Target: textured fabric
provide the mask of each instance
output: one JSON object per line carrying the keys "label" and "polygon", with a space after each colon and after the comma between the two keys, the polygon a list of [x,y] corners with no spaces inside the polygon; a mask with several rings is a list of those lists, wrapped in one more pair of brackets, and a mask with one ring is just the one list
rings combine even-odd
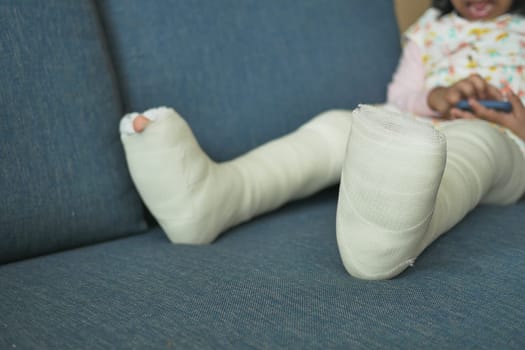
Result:
{"label": "textured fabric", "polygon": [[327,109],[352,109],[359,103],[385,102],[385,89],[399,56],[399,37],[391,1],[309,0],[302,1],[286,0],[224,0],[220,1],[198,0],[193,1],[157,0],[146,4],[141,0],[100,0],[99,4],[105,23],[122,88],[126,112],[140,111],[159,106],[171,106],[186,118],[206,153],[216,160],[229,160],[265,142],[292,131],[314,116]]}
{"label": "textured fabric", "polygon": [[88,1],[51,0],[43,2],[38,0],[0,1],[0,103],[2,116],[0,126],[0,263],[130,234],[144,229],[141,204],[128,176],[117,129],[121,107],[94,5]]}
{"label": "textured fabric", "polygon": [[[507,208],[480,207],[450,233],[433,244],[407,273],[390,282],[363,282],[348,277],[338,257],[334,232],[336,192],[296,204],[232,230],[212,245],[200,247],[172,245],[160,231],[1,266],[0,275],[0,349],[134,349],[331,348],[431,348],[524,349],[524,268],[523,203]],[[245,132],[254,136],[253,144],[296,126],[325,108],[339,107],[331,100],[345,95],[362,102],[383,91],[396,60],[387,53],[397,51],[397,36],[389,1],[300,1],[301,5],[322,4],[311,8],[310,17],[301,17],[286,0],[272,11],[262,10],[230,22],[222,20],[223,1],[180,1],[177,7],[152,14],[150,4],[167,4],[160,1],[114,1],[124,15],[114,20],[127,23],[129,49],[120,43],[121,54],[135,63],[133,68],[160,74],[132,73],[134,79],[127,78],[120,67],[122,82],[134,80],[142,88],[135,90],[136,106],[127,103],[126,110],[142,110],[162,103],[212,112],[217,104],[227,105],[220,110],[235,111],[234,118],[203,119],[190,113],[196,121],[207,127],[207,145],[227,158],[252,146],[233,138]],[[252,45],[242,53],[262,59],[253,69],[262,71],[262,87],[276,90],[259,96],[254,89],[260,76],[243,76],[247,91],[222,89],[235,83],[218,79],[205,85],[207,74],[227,46],[218,34],[216,56],[197,55],[210,49],[202,40],[185,41],[187,80],[172,80],[169,58],[158,53],[167,46],[164,35],[174,38],[173,33],[203,36],[225,25],[240,28],[260,27],[267,22],[281,25],[266,28],[277,37],[275,48],[295,44],[281,36],[281,28],[314,41],[317,47],[337,49],[330,34],[345,32],[344,48],[355,44],[357,59],[347,67],[337,55],[331,56],[331,68],[311,59],[321,54],[304,42],[295,49],[305,48],[305,57],[277,60],[276,68],[287,67],[290,71],[273,70],[263,59],[274,57],[276,50],[261,51],[249,38],[262,37],[250,32],[239,44]],[[33,21],[31,34],[40,38],[40,31],[60,23],[68,24],[63,33],[72,33],[90,18],[69,13],[49,22]],[[369,76],[369,68],[384,79],[383,85],[350,82],[347,93],[331,87],[334,79]],[[246,72],[247,63],[240,58],[230,64],[217,64],[215,74],[229,76],[236,65]],[[302,85],[304,68],[327,72],[314,85]],[[266,111],[288,108],[290,117],[267,121]],[[38,9],[43,16],[54,1],[34,1],[29,9]],[[298,18],[316,30],[286,24],[285,17]],[[327,15],[323,7],[336,4],[347,10]],[[368,42],[362,23],[377,25]],[[277,2],[229,1],[254,7]],[[327,95],[307,94],[301,101],[299,93],[314,90]],[[158,45],[159,50],[138,49],[145,44]],[[218,125],[224,134],[217,140],[213,133]],[[77,7],[80,2],[63,0],[63,5]],[[64,92],[64,104],[77,100]],[[285,84],[293,77],[299,81],[298,85]],[[86,55],[81,46],[71,53]],[[253,118],[241,115],[248,110],[255,113]],[[186,24],[178,33],[175,22]],[[97,60],[90,56],[84,67]],[[209,13],[200,8],[205,4],[211,8]],[[191,31],[190,22],[201,24]],[[219,18],[210,22],[213,10]],[[276,80],[269,86],[266,75]],[[104,91],[103,83],[93,90]],[[142,59],[151,54],[152,63]],[[186,88],[172,89],[178,83]],[[68,18],[77,21],[73,27]],[[285,113],[267,115],[282,117]],[[7,44],[2,36],[2,48]]]}
{"label": "textured fabric", "polygon": [[525,279],[525,239],[523,233],[523,215],[525,203],[508,207],[479,207],[447,235],[438,240],[400,277],[390,281],[370,282],[349,277],[338,258],[334,229],[337,192],[331,191],[304,202],[300,202],[228,232],[211,245],[203,246],[171,245],[160,231],[4,266],[0,270],[0,349],[35,349],[105,349],[109,348],[188,349],[330,349],[523,349],[525,345]]}

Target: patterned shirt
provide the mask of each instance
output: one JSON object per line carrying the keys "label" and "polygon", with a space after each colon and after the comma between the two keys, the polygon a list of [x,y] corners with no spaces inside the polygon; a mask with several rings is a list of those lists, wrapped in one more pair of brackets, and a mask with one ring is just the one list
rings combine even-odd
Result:
{"label": "patterned shirt", "polygon": [[491,84],[501,89],[510,88],[524,100],[525,96],[525,17],[511,14],[506,14],[488,21],[469,21],[461,17],[454,12],[445,15],[440,18],[440,11],[430,7],[416,23],[407,30],[406,35],[407,39],[414,41],[422,50],[425,73],[425,86],[429,90],[437,86],[448,86],[474,73],[478,73]]}
{"label": "patterned shirt", "polygon": [[[424,87],[427,92],[438,86],[448,86],[474,73],[481,75],[486,81],[502,90],[510,89],[518,95],[525,105],[525,17],[512,14],[505,14],[494,19],[485,21],[469,21],[452,12],[440,17],[440,11],[431,7],[421,16],[419,20],[406,31],[405,38],[415,43],[421,50],[424,73]],[[525,141],[518,137],[508,130],[501,128],[519,145],[525,156]]]}

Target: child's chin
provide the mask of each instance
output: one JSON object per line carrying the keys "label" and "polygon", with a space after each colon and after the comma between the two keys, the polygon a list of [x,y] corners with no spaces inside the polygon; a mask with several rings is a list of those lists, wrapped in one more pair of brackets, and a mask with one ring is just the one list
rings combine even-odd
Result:
{"label": "child's chin", "polygon": [[495,7],[491,0],[487,1],[477,2],[470,2],[466,4],[465,11],[465,17],[471,20],[483,20],[490,19],[496,17],[494,13]]}

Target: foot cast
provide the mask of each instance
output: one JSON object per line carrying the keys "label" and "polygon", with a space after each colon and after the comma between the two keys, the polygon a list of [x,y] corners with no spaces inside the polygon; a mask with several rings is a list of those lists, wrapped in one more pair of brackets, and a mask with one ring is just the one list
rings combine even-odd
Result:
{"label": "foot cast", "polygon": [[265,144],[229,162],[215,163],[203,152],[186,122],[172,109],[162,107],[149,110],[140,115],[136,113],[126,115],[121,122],[121,135],[131,176],[142,198],[172,242],[177,243],[210,243],[225,230],[258,215],[276,208],[291,200],[304,197],[338,182],[344,157],[344,149],[350,125],[349,111],[331,111],[320,115],[290,134]]}
{"label": "foot cast", "polygon": [[173,109],[163,107],[124,116],[120,124],[121,135],[131,176],[143,200],[173,243],[208,244],[228,228],[279,207],[291,200],[301,198],[341,181],[337,213],[337,240],[343,264],[349,273],[358,278],[381,279],[394,277],[407,268],[428,245],[460,220],[480,202],[507,204],[517,201],[525,190],[522,179],[525,175],[525,162],[519,148],[502,132],[483,121],[458,121],[447,123],[440,130],[402,114],[371,106],[362,106],[352,112],[337,110],[322,113],[290,134],[265,144],[231,161],[216,164],[203,152],[188,125]]}

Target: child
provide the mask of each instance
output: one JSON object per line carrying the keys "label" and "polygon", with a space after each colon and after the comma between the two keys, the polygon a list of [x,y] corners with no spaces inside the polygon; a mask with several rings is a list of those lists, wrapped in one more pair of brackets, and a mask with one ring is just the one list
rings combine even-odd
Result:
{"label": "child", "polygon": [[[523,96],[525,77],[523,73],[525,21],[516,11],[523,11],[523,6],[508,0],[453,0],[439,2],[440,10],[431,9],[407,33],[408,41],[398,69],[389,88],[389,102],[405,112],[450,118],[435,127],[388,108],[362,106],[354,111],[328,111],[316,117],[292,133],[261,146],[234,160],[217,164],[204,155],[186,122],[173,110],[163,107],[125,116],[121,122],[122,138],[131,175],[144,201],[173,243],[210,243],[227,229],[260,214],[276,208],[291,200],[304,197],[330,185],[341,182],[337,213],[337,240],[343,264],[349,273],[359,278],[382,279],[394,277],[408,267],[431,242],[452,227],[479,203],[512,204],[525,193],[525,157],[517,143],[525,138],[525,107],[514,91]],[[514,109],[509,114],[483,108],[476,99],[502,99],[502,86]],[[459,98],[469,99],[474,112],[464,112],[454,107]],[[445,40],[437,36],[445,33],[456,35]],[[480,119],[492,121],[508,129],[499,128]]]}
{"label": "child", "polygon": [[[402,110],[409,111],[419,115],[440,115],[452,118],[473,118],[473,114],[452,107],[461,99],[472,97],[480,99],[503,99],[500,90],[514,91],[525,100],[525,62],[523,62],[525,48],[524,23],[522,16],[503,15],[508,11],[525,15],[525,3],[518,1],[449,1],[437,0],[429,10],[405,34],[406,43],[398,69],[388,90],[389,102]],[[471,100],[479,117],[497,117],[496,121],[514,131],[522,140],[525,136],[515,118],[500,118],[491,111],[484,109],[479,111],[479,104]],[[509,98],[518,102],[512,93]],[[451,11],[455,6],[456,12]]]}

